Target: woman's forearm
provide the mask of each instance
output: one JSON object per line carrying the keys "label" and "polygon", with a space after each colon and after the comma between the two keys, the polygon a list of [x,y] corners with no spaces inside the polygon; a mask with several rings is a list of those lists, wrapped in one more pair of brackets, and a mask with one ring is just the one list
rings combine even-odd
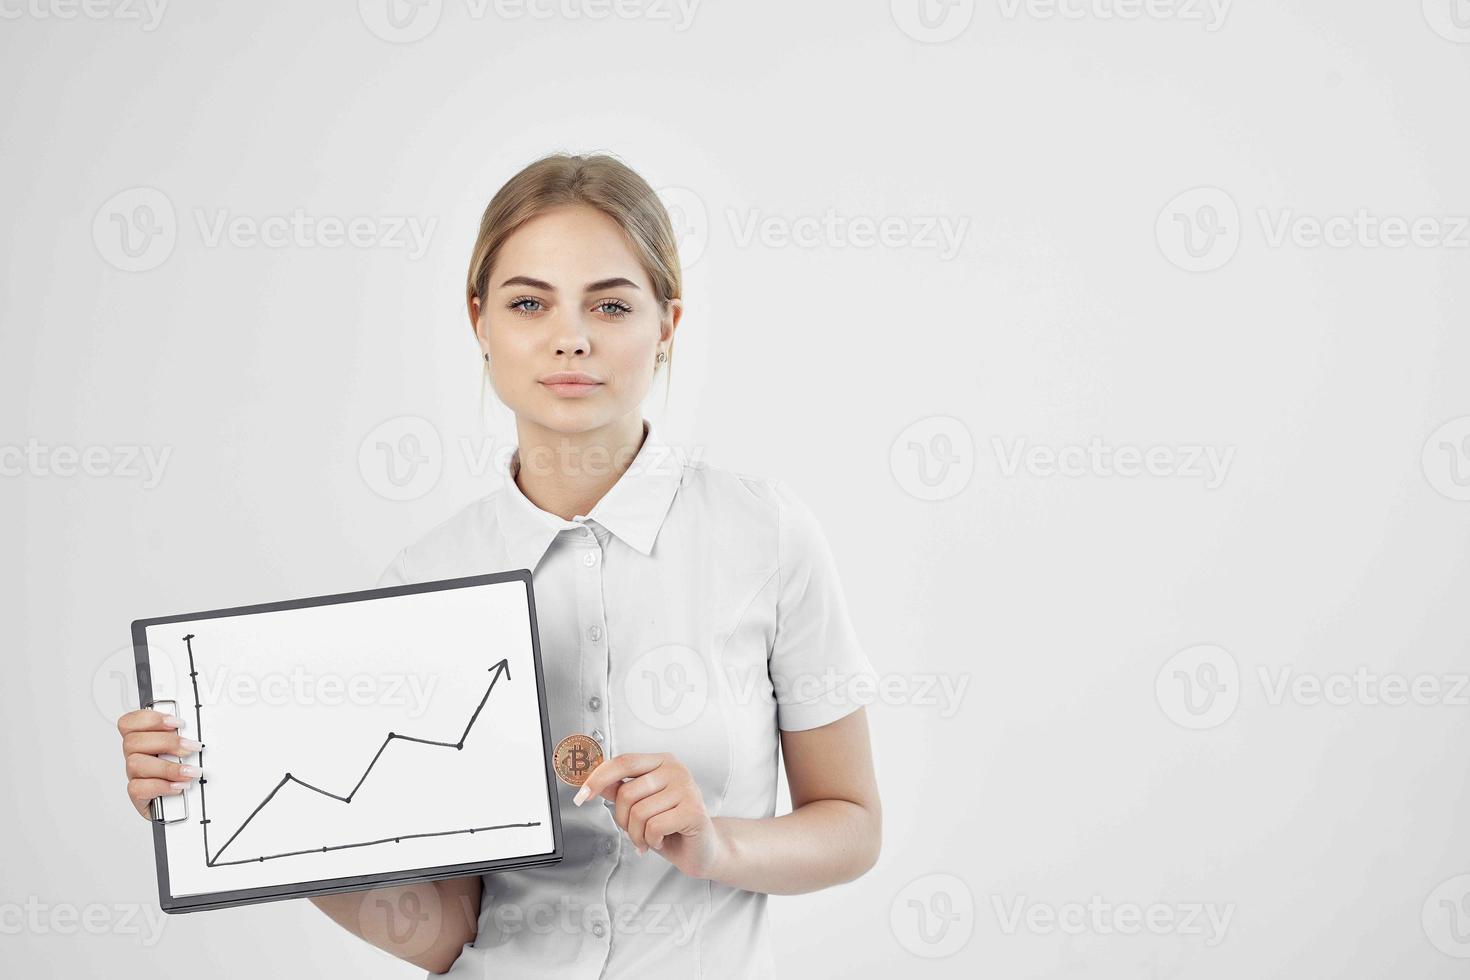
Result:
{"label": "woman's forearm", "polygon": [[722,855],[709,878],[732,887],[772,894],[802,894],[853,880],[875,865],[881,846],[881,817],[878,810],[845,799],[816,799],[788,814],[772,818],[712,817],[723,843]]}
{"label": "woman's forearm", "polygon": [[365,891],[312,897],[311,901],[338,924],[378,948],[433,973],[445,973],[457,959],[464,945],[476,939],[482,886],[481,877],[472,876],[373,889]]}

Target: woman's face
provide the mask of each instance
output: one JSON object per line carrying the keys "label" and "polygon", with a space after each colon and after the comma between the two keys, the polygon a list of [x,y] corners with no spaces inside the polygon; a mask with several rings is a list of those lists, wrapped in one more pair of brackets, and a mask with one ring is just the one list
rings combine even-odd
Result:
{"label": "woman's face", "polygon": [[505,241],[491,269],[485,293],[475,304],[476,332],[489,360],[491,382],[497,395],[517,416],[554,431],[568,433],[593,431],[640,410],[651,385],[657,352],[667,351],[681,312],[677,299],[662,311],[651,283],[621,225],[600,211],[588,206],[567,206],[545,212],[525,223]]}

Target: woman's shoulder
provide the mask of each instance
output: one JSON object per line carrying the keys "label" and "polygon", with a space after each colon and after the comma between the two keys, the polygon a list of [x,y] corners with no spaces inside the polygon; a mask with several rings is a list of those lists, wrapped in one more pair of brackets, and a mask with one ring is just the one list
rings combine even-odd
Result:
{"label": "woman's shoulder", "polygon": [[681,493],[687,492],[699,505],[706,505],[730,518],[735,518],[742,511],[774,530],[797,520],[815,519],[811,511],[801,496],[784,479],[720,465],[701,459],[688,459],[685,464],[685,474]]}
{"label": "woman's shoulder", "polygon": [[462,506],[423,533],[407,547],[420,550],[451,542],[457,542],[495,525],[498,519],[496,500],[504,491],[504,487],[498,487],[493,491]]}
{"label": "woman's shoulder", "polygon": [[778,502],[780,481],[775,478],[713,463],[701,457],[691,457],[686,454],[684,458],[684,470],[680,493],[696,498],[699,502],[717,505],[735,502],[748,504],[773,511]]}
{"label": "woman's shoulder", "polygon": [[[472,558],[471,551],[477,543],[494,540],[497,520],[496,500],[505,488],[499,487],[494,491],[464,505],[402,547],[380,578],[379,585],[400,584],[420,579],[432,568],[452,567],[460,561]],[[436,572],[437,577],[446,577],[446,573]]]}

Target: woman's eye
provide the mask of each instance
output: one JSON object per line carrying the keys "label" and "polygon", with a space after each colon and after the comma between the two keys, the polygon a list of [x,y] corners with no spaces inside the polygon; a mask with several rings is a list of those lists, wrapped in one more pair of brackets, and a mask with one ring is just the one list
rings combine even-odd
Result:
{"label": "woman's eye", "polygon": [[[539,300],[528,297],[523,297],[514,300],[508,304],[508,309],[524,315],[534,312],[538,312],[541,305]],[[524,304],[531,304],[537,309],[528,309]]]}
{"label": "woman's eye", "polygon": [[613,318],[620,318],[631,313],[631,307],[618,300],[606,300],[597,304],[596,309],[604,315]]}

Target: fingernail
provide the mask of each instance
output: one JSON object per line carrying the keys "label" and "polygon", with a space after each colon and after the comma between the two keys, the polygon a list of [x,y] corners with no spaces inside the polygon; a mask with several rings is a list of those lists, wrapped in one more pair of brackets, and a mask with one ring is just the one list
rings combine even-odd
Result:
{"label": "fingernail", "polygon": [[646,849],[642,846],[636,846],[635,848],[639,856],[642,856],[645,852]]}
{"label": "fingernail", "polygon": [[574,797],[573,801],[575,805],[579,806],[585,801],[589,794],[589,786],[583,785]]}
{"label": "fingernail", "polygon": [[181,775],[189,778],[193,778],[198,776],[202,773],[199,767],[188,765],[181,765],[179,770]]}
{"label": "fingernail", "polygon": [[170,783],[170,793],[179,793],[188,787],[189,784],[184,782]]}
{"label": "fingernail", "polygon": [[191,753],[199,751],[203,747],[202,744],[194,740],[186,738],[180,738],[180,746],[186,751]]}
{"label": "fingernail", "polygon": [[184,728],[184,719],[178,716],[170,715],[163,718],[163,724],[167,727],[178,729]]}

